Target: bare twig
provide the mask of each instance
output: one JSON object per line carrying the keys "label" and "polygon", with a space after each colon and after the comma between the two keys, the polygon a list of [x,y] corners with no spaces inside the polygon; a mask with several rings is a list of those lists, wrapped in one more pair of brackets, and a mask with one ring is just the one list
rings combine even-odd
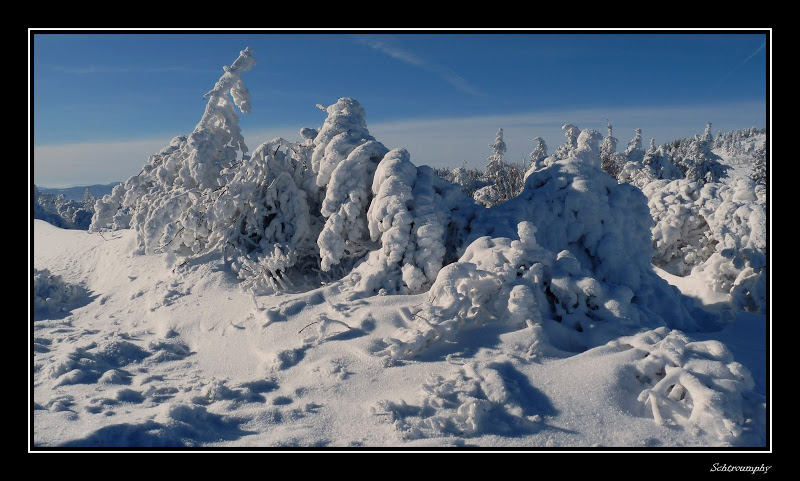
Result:
{"label": "bare twig", "polygon": [[184,228],[182,225],[181,228],[179,230],[173,237],[169,242],[164,245],[159,247],[158,250],[162,251],[163,253],[163,249],[167,247],[184,229]]}
{"label": "bare twig", "polygon": [[309,324],[304,327],[299,331],[298,330],[298,334],[300,333],[308,327],[309,327],[314,324],[322,322],[323,321],[317,320],[319,321],[315,321]]}
{"label": "bare twig", "polygon": [[337,320],[333,319],[324,319],[316,321],[315,321],[307,325],[301,329],[298,333],[299,334],[300,333],[308,327],[312,326],[311,325],[327,321],[331,322],[345,326],[348,330],[349,330],[353,329],[348,325],[342,321]]}

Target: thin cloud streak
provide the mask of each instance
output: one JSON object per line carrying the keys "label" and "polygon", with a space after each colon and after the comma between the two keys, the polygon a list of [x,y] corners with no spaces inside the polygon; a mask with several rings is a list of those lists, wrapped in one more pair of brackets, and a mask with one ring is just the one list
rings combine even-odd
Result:
{"label": "thin cloud streak", "polygon": [[363,36],[357,37],[358,43],[365,45],[377,51],[388,55],[395,59],[410,65],[427,71],[435,74],[460,91],[476,96],[482,94],[476,89],[465,79],[450,68],[446,66],[428,61],[420,57],[409,51],[386,43],[373,37]]}
{"label": "thin cloud streak", "polygon": [[764,41],[761,46],[746,58],[742,62],[732,69],[720,79],[718,83],[722,82],[729,77],[732,73],[740,68],[744,65],[751,59],[760,52],[766,47],[766,41]]}
{"label": "thin cloud streak", "polygon": [[56,65],[50,65],[52,71],[74,75],[85,75],[97,73],[145,73],[176,72],[205,73],[217,72],[217,70],[205,69],[193,69],[181,66],[145,68],[135,67],[96,66],[92,65],[81,67],[68,67]]}

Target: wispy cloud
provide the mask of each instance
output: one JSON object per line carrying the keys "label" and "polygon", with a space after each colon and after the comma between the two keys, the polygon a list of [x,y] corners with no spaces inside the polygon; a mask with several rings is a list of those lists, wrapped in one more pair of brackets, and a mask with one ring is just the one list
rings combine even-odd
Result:
{"label": "wispy cloud", "polygon": [[458,74],[448,66],[427,60],[407,50],[372,36],[356,36],[358,42],[375,50],[407,64],[427,71],[435,74],[447,82],[460,91],[473,95],[482,95],[479,91],[464,78]]}
{"label": "wispy cloud", "polygon": [[57,188],[79,185],[102,184],[118,181],[123,181],[139,172],[150,156],[168,145],[171,138],[168,134],[163,137],[125,141],[102,141],[38,146],[34,146],[32,172],[35,185]]}
{"label": "wispy cloud", "polygon": [[194,69],[181,66],[161,67],[131,67],[109,66],[97,66],[93,65],[85,66],[72,66],[50,65],[52,71],[74,75],[85,75],[99,73],[148,73],[171,72],[189,72],[202,73],[217,72],[217,70],[205,69]]}
{"label": "wispy cloud", "polygon": [[[370,133],[388,148],[404,147],[408,149],[415,164],[456,167],[467,161],[470,167],[483,168],[490,151],[489,146],[499,128],[503,128],[508,149],[506,159],[516,162],[527,158],[534,145],[532,138],[539,136],[544,138],[551,153],[565,140],[560,126],[569,122],[582,129],[592,128],[606,135],[606,119],[610,118],[621,150],[633,136],[635,128],[642,128],[644,139],[655,138],[657,144],[702,133],[707,121],[712,121],[714,130],[728,131],[752,126],[763,127],[766,121],[766,106],[764,102],[739,102],[716,105],[591,109],[505,114],[466,117],[409,119],[398,121],[373,123],[369,125]],[[34,146],[34,181],[38,186],[61,187],[123,181],[139,172],[149,156],[167,146],[173,134],[168,134],[158,138],[126,141],[106,141],[40,146]],[[268,128],[251,128],[243,133],[251,152],[261,143],[277,136],[299,141],[299,126],[275,126]]]}
{"label": "wispy cloud", "polygon": [[740,68],[744,65],[756,55],[760,52],[765,49],[766,45],[766,41],[764,41],[761,46],[742,61],[722,77],[718,82],[719,83],[723,82],[726,79],[734,72]]}

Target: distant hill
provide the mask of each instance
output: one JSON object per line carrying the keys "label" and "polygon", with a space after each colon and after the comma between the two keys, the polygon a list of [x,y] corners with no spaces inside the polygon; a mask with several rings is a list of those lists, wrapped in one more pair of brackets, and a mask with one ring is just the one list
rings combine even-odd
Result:
{"label": "distant hill", "polygon": [[94,197],[100,198],[107,194],[111,193],[113,187],[121,183],[122,182],[114,182],[114,183],[102,185],[98,184],[86,186],[78,186],[66,188],[49,188],[37,186],[40,192],[55,195],[65,195],[68,200],[82,201],[87,187]]}

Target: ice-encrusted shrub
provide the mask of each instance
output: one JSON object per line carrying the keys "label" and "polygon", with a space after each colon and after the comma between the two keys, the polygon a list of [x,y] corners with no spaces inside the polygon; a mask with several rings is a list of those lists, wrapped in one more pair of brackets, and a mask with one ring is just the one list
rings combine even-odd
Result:
{"label": "ice-encrusted shrub", "polygon": [[766,289],[767,248],[766,237],[766,203],[764,187],[745,177],[740,177],[721,184],[706,184],[703,189],[707,194],[703,196],[707,201],[703,204],[700,212],[707,221],[711,234],[716,242],[715,251],[705,262],[695,267],[691,274],[705,278],[716,291],[730,294],[734,308],[757,312],[765,312],[767,304]]}
{"label": "ice-encrusted shrub", "polygon": [[682,276],[693,274],[705,279],[716,291],[731,294],[734,308],[763,312],[766,307],[766,204],[764,188],[748,178],[738,177],[721,183],[715,182],[702,184],[685,179],[668,182],[661,181],[648,184],[644,189],[655,224],[652,231],[655,250],[653,263],[671,273]]}
{"label": "ice-encrusted shrub", "polygon": [[34,268],[33,280],[34,284],[33,292],[34,310],[34,316],[37,318],[45,316],[61,314],[67,311],[68,308],[78,300],[86,296],[86,290],[80,286],[75,284],[66,283],[60,275],[52,275],[48,269],[38,269]]}
{"label": "ice-encrusted shrub", "polygon": [[309,210],[306,200],[306,193],[297,186],[298,181],[302,181],[304,173],[303,166],[296,157],[297,145],[281,139],[275,139],[260,145],[249,159],[245,159],[209,211],[211,233],[209,237],[210,245],[224,245],[226,254],[231,246],[232,267],[244,282],[245,287],[261,293],[287,289],[289,281],[283,274],[300,260],[315,253]]}
{"label": "ice-encrusted shrub", "polygon": [[649,183],[642,190],[649,200],[648,205],[655,224],[652,230],[652,235],[654,251],[652,260],[655,265],[673,274],[683,276],[688,275],[692,268],[708,259],[715,250],[716,242],[705,218],[701,213],[702,206],[708,199],[703,196],[704,192],[697,182],[686,179],[680,179],[669,182],[665,180]]}
{"label": "ice-encrusted shrub", "polygon": [[525,170],[523,165],[514,163],[503,163],[502,175],[498,175],[494,180],[487,180],[488,184],[475,190],[472,195],[473,199],[479,204],[486,207],[492,207],[498,205],[511,199],[518,195],[524,187]]}
{"label": "ice-encrusted shrub", "polygon": [[610,345],[626,349],[634,348],[642,354],[634,366],[636,377],[644,386],[638,398],[657,423],[681,426],[695,434],[706,433],[724,443],[731,443],[741,438],[744,432],[764,425],[764,399],[753,392],[754,382],[748,369],[734,360],[733,356],[725,345],[717,341],[692,342],[680,331],[659,328],[655,330],[612,341]]}

